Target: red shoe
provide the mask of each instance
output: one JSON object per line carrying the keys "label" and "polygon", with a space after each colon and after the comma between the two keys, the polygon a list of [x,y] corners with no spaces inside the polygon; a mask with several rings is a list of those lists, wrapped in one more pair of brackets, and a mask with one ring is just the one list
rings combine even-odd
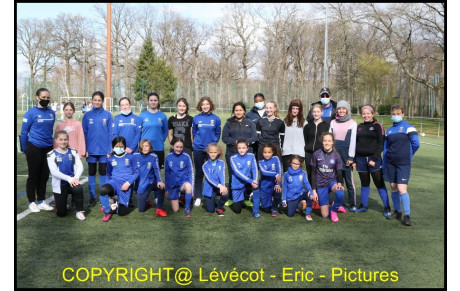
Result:
{"label": "red shoe", "polygon": [[147,199],[146,203],[147,207],[147,209],[148,209],[152,208],[151,204],[150,199]]}
{"label": "red shoe", "polygon": [[105,214],[103,218],[102,219],[103,222],[107,222],[111,219],[112,215],[113,214],[108,213],[110,214]]}
{"label": "red shoe", "polygon": [[319,203],[317,201],[313,201],[312,205],[312,209],[320,209]]}
{"label": "red shoe", "polygon": [[167,215],[166,211],[165,211],[161,209],[157,209],[156,212],[156,216],[164,217],[168,216]]}

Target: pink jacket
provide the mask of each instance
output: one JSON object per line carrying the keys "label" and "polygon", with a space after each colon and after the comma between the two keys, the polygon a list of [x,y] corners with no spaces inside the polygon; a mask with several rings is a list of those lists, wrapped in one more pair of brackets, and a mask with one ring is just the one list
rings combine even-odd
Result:
{"label": "pink jacket", "polygon": [[[83,131],[81,123],[78,120],[72,119],[70,120],[64,120],[59,123],[56,127],[55,132],[62,130],[66,131],[69,136],[69,147],[75,149],[81,158],[81,157],[85,155],[86,148],[85,145],[85,140]],[[54,141],[54,149],[58,146]]]}

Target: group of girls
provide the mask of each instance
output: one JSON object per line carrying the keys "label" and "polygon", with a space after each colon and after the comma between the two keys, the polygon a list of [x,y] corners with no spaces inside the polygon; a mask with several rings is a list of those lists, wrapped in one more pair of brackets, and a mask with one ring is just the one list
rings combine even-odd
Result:
{"label": "group of girls", "polygon": [[[400,137],[383,144],[385,134],[382,126],[374,120],[374,107],[367,105],[361,109],[364,122],[358,126],[351,118],[349,104],[345,101],[337,102],[337,115],[330,124],[322,120],[322,105],[313,105],[311,112],[314,120],[308,123],[304,118],[302,102],[298,99],[290,101],[288,113],[284,121],[280,119],[278,106],[274,101],[265,102],[264,96],[259,93],[254,96],[255,106],[246,119],[246,108],[242,102],[234,103],[232,114],[223,127],[222,140],[227,146],[225,154],[226,163],[219,159],[223,152],[218,143],[221,131],[221,119],[214,113],[214,105],[210,97],[201,97],[196,108],[200,113],[194,117],[188,115],[189,104],[183,97],[176,101],[177,114],[168,119],[160,110],[159,94],[153,92],[147,95],[148,108],[138,118],[131,110],[130,100],[124,96],[119,102],[121,113],[112,120],[111,113],[103,109],[104,94],[98,90],[92,94],[92,110],[85,114],[81,124],[72,118],[75,108],[70,101],[64,105],[65,119],[57,126],[54,138],[54,150],[48,152],[47,158],[49,169],[53,176],[53,190],[56,202],[56,211],[60,217],[66,214],[67,193],[71,193],[77,219],[84,220],[82,188],[79,179],[83,169],[80,158],[85,155],[88,164],[89,208],[96,205],[96,170],[99,174],[101,212],[105,212],[102,221],[109,221],[113,214],[126,215],[132,205],[131,190],[137,191],[138,211],[143,212],[152,206],[149,197],[151,191],[155,191],[156,216],[168,216],[163,206],[165,196],[169,198],[173,212],[178,212],[180,202],[185,203],[185,217],[191,217],[191,205],[200,206],[203,196],[207,211],[223,216],[225,205],[230,206],[235,213],[241,213],[244,206],[253,208],[252,215],[258,219],[260,203],[264,212],[277,216],[279,204],[287,208],[287,215],[292,217],[299,206],[305,210],[307,222],[312,220],[311,213],[314,208],[320,209],[321,215],[337,222],[337,212],[345,212],[343,178],[346,183],[351,211],[364,212],[368,211],[369,183],[372,176],[385,208],[384,215],[390,219],[401,217],[398,195],[407,190],[397,171],[399,165],[395,158],[389,162],[396,167],[387,174],[395,177],[392,183],[392,196],[396,211],[392,215],[383,178],[381,152],[387,148],[391,156],[396,156],[395,144],[401,143]],[[27,123],[30,118],[47,109],[48,90],[44,89],[37,93],[38,104],[35,111],[26,113],[21,134],[22,148],[46,140],[40,137],[49,130],[44,128],[45,121]],[[351,169],[357,169],[362,182],[360,207],[357,209]],[[29,209],[34,212],[53,209],[41,199],[35,204],[31,193]],[[30,185],[37,175],[38,164],[29,153],[28,158]],[[410,155],[416,151],[418,141],[409,123],[407,129],[411,144]],[[164,156],[164,141],[168,136],[172,152]],[[408,203],[403,203],[406,226],[410,224]],[[335,192],[335,200],[329,210],[329,194]],[[226,165],[229,177],[228,189],[225,185],[225,169]],[[165,184],[161,179],[160,171],[165,168]],[[54,124],[54,116],[51,112],[48,126]],[[403,116],[403,110],[396,108],[396,113]],[[307,173],[303,172],[302,165],[305,160]],[[43,142],[45,150],[50,143]],[[410,167],[404,171],[410,173]],[[220,195],[218,203],[214,201]]]}

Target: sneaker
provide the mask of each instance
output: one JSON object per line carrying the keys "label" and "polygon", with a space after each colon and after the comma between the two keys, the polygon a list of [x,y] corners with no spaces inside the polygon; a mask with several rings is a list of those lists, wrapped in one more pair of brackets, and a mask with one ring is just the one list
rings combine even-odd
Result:
{"label": "sneaker", "polygon": [[404,217],[403,224],[407,226],[411,226],[410,216],[408,215],[404,215]]}
{"label": "sneaker", "polygon": [[338,209],[338,212],[345,213],[348,211],[345,209],[346,208],[341,205]]}
{"label": "sneaker", "polygon": [[40,210],[44,210],[49,211],[54,210],[54,207],[51,206],[45,202],[41,202],[43,203],[38,204],[38,209]]}
{"label": "sneaker", "polygon": [[252,205],[251,201],[247,200],[244,200],[243,203],[246,207],[253,207],[253,203]]}
{"label": "sneaker", "polygon": [[398,212],[395,210],[394,209],[394,213],[388,216],[387,219],[392,220],[396,219],[400,220],[402,216],[402,213]]}
{"label": "sneaker", "polygon": [[312,204],[312,209],[320,209],[320,206],[318,202],[317,201],[313,201]]}
{"label": "sneaker", "polygon": [[337,215],[337,212],[333,211],[330,212],[331,221],[336,223],[337,221],[338,223],[339,219]]}
{"label": "sneaker", "polygon": [[103,218],[102,219],[103,222],[107,222],[111,219],[112,215],[111,213],[105,213]]}
{"label": "sneaker", "polygon": [[313,220],[311,216],[312,215],[306,215],[306,217],[305,217],[307,221],[308,222],[312,222]]}
{"label": "sneaker", "polygon": [[155,211],[156,216],[165,217],[167,216],[166,210],[165,212],[163,209],[156,209],[156,213]]}
{"label": "sneaker", "polygon": [[223,205],[227,206],[231,206],[233,203],[233,201],[231,200],[229,200]]}
{"label": "sneaker", "polygon": [[362,203],[361,203],[359,207],[356,211],[356,213],[366,212],[368,211],[368,207],[364,207]]}
{"label": "sneaker", "polygon": [[40,212],[40,210],[35,202],[33,202],[29,204],[29,210],[32,212]]}
{"label": "sneaker", "polygon": [[90,207],[94,207],[96,205],[96,201],[95,198],[90,198],[90,201],[87,206]]}
{"label": "sneaker", "polygon": [[262,216],[258,213],[254,213],[251,215],[255,218],[259,218]]}
{"label": "sneaker", "polygon": [[271,212],[271,216],[274,217],[278,217],[278,210],[276,209],[272,209]]}
{"label": "sneaker", "polygon": [[192,217],[191,210],[189,209],[185,209],[185,215],[187,218],[191,218]]}
{"label": "sneaker", "polygon": [[350,204],[349,209],[350,212],[356,212],[357,210],[356,206],[354,204]]}
{"label": "sneaker", "polygon": [[80,211],[76,212],[76,218],[81,221],[82,221],[86,219],[84,215],[84,211]]}
{"label": "sneaker", "polygon": [[391,210],[390,207],[387,207],[384,209],[383,216],[388,218],[391,214]]}
{"label": "sneaker", "polygon": [[201,198],[197,198],[195,201],[194,205],[195,207],[199,207],[201,204]]}
{"label": "sneaker", "polygon": [[216,209],[216,212],[218,216],[224,216],[224,211],[221,209]]}

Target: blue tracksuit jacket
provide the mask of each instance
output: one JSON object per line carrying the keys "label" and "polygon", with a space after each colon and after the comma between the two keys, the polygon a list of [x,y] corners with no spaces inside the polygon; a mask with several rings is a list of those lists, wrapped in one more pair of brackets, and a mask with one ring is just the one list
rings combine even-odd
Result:
{"label": "blue tracksuit jacket", "polygon": [[281,185],[275,183],[275,179],[276,175],[282,176],[282,170],[279,158],[276,156],[272,156],[269,160],[263,159],[259,160],[259,168],[261,173],[261,177],[259,186],[261,192],[266,193],[273,193],[275,185]]}
{"label": "blue tracksuit jacket", "polygon": [[256,160],[254,154],[250,153],[247,153],[242,156],[238,153],[230,157],[230,163],[233,171],[231,179],[232,183],[232,189],[244,189],[246,184],[251,184],[253,181],[258,179],[258,173]]}
{"label": "blue tracksuit jacket", "polygon": [[140,140],[142,127],[142,123],[140,118],[136,115],[131,112],[127,115],[121,114],[117,115],[114,119],[112,127],[112,139],[118,136],[125,137],[127,145],[126,146],[133,150],[133,153],[138,151],[138,144]]}
{"label": "blue tracksuit jacket", "polygon": [[53,128],[55,120],[55,113],[52,109],[48,108],[40,108],[36,106],[27,111],[24,116],[21,131],[21,135],[20,140],[22,148],[24,153],[26,152],[27,142],[30,141],[34,145],[40,148],[45,148],[53,146]]}
{"label": "blue tracksuit jacket", "polygon": [[412,161],[413,156],[420,146],[420,144],[417,132],[414,126],[407,122],[403,120],[397,123],[393,123],[393,126],[387,129],[385,136],[384,146],[383,153],[383,165],[390,163],[394,165],[410,165]]}
{"label": "blue tracksuit jacket", "polygon": [[312,189],[307,177],[306,173],[300,168],[294,171],[290,166],[286,172],[285,172],[284,176],[282,196],[282,201],[290,201],[297,200],[301,196],[304,191],[304,185],[310,193],[313,193]]}
{"label": "blue tracksuit jacket", "polygon": [[184,152],[178,155],[174,152],[170,152],[166,157],[165,162],[165,190],[168,191],[175,188],[180,187],[186,182],[189,182],[192,186],[192,190],[194,185],[193,183],[194,179],[194,175],[192,162],[190,156]]}
{"label": "blue tracksuit jacket", "polygon": [[215,165],[209,159],[204,163],[202,167],[205,177],[204,187],[203,190],[203,195],[208,197],[212,197],[213,190],[217,188],[219,184],[225,186],[225,162],[221,160],[217,159]]}
{"label": "blue tracksuit jacket", "polygon": [[112,149],[111,145],[112,139],[112,116],[110,112],[101,108],[94,108],[83,115],[82,126],[85,138],[86,150],[89,155],[106,155],[111,153]]}
{"label": "blue tracksuit jacket", "polygon": [[218,142],[220,138],[221,130],[221,121],[219,117],[211,112],[209,113],[205,113],[201,112],[201,113],[193,117],[192,128],[192,132],[194,137],[193,144],[193,150],[204,151],[209,144],[213,142]]}
{"label": "blue tracksuit jacket", "polygon": [[139,171],[139,177],[137,180],[135,191],[140,194],[144,194],[147,189],[149,188],[152,183],[162,182],[159,167],[158,158],[155,153],[150,153],[145,155],[141,153],[135,153],[134,156],[136,160],[136,164]]}
{"label": "blue tracksuit jacket", "polygon": [[136,161],[135,156],[129,153],[126,153],[120,156],[113,155],[107,159],[107,181],[112,180],[116,182],[121,186],[126,182],[128,182],[132,185],[136,180],[139,176],[139,172]]}

